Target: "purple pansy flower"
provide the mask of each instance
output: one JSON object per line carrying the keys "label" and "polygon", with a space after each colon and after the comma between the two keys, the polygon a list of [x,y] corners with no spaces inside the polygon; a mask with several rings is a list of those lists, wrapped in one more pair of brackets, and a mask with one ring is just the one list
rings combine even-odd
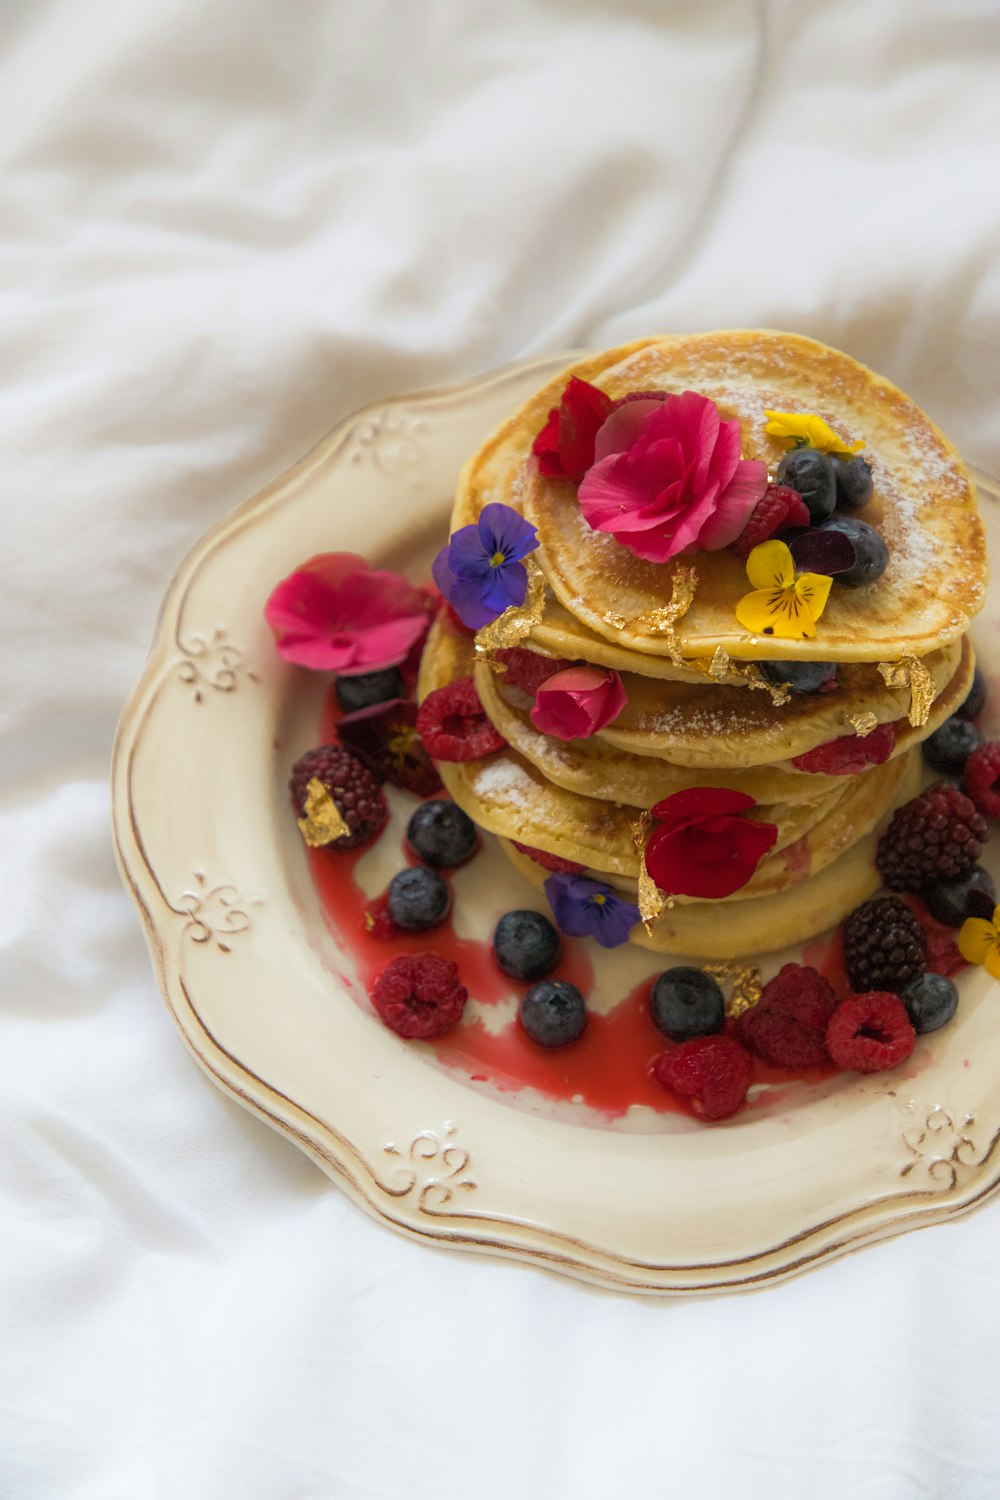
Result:
{"label": "purple pansy flower", "polygon": [[621,898],[607,885],[579,874],[552,874],[543,885],[560,931],[572,936],[593,936],[602,947],[616,947],[627,941],[629,930],[640,921],[640,912],[636,905]]}
{"label": "purple pansy flower", "polygon": [[523,604],[527,590],[527,571],[521,559],[538,546],[537,530],[512,508],[501,503],[492,503],[483,507],[478,522],[461,528],[453,534],[432,565],[433,577],[438,587],[467,627],[476,630],[494,621],[510,606]]}

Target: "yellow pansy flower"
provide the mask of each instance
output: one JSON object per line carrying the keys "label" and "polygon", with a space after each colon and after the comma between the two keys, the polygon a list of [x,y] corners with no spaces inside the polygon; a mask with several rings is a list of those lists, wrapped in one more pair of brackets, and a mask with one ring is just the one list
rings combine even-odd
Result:
{"label": "yellow pansy flower", "polygon": [[808,446],[828,454],[851,455],[860,450],[865,444],[860,439],[850,446],[817,414],[781,412],[767,409],[764,414],[769,418],[765,428],[767,433],[783,440],[788,448]]}
{"label": "yellow pansy flower", "polygon": [[992,921],[974,917],[967,918],[960,929],[957,941],[958,951],[967,962],[984,966],[992,978],[1000,979],[1000,905],[994,909]]}
{"label": "yellow pansy flower", "polygon": [[790,639],[802,639],[816,635],[815,623],[825,608],[832,583],[830,575],[811,573],[797,574],[790,548],[783,542],[771,539],[753,548],[747,560],[746,571],[754,590],[739,601],[735,610],[738,621],[752,633]]}

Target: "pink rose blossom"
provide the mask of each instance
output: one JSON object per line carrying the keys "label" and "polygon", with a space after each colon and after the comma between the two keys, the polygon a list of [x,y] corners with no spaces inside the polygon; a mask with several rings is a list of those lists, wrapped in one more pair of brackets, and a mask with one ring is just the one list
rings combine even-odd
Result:
{"label": "pink rose blossom", "polygon": [[626,705],[627,696],[617,671],[586,667],[573,667],[549,677],[538,690],[535,703],[530,715],[533,725],[542,732],[563,740],[588,737],[614,720]]}
{"label": "pink rose blossom", "polygon": [[686,549],[721,550],[738,537],[767,484],[766,464],[740,458],[741,438],[738,420],[722,421],[715,403],[691,390],[659,401],[650,398],[631,401],[611,413],[598,432],[595,442],[595,462],[580,481],[579,500],[583,514],[593,529],[611,533],[620,544],[641,558],[662,563]]}
{"label": "pink rose blossom", "polygon": [[362,557],[348,553],[328,553],[313,557],[275,587],[265,606],[265,617],[276,638],[278,653],[287,660],[311,669],[331,671],[343,675],[358,675],[401,664],[429,627],[430,596],[397,573],[371,569]]}

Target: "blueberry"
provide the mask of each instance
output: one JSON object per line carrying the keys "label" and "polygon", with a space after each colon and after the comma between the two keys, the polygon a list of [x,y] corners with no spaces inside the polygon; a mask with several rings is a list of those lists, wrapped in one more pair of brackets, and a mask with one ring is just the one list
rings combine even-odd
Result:
{"label": "blueberry", "polygon": [[813,448],[801,447],[786,453],[779,464],[776,477],[778,483],[785,484],[800,494],[809,512],[811,524],[816,525],[825,520],[833,513],[836,501],[836,489],[833,470],[828,456]]}
{"label": "blueberry", "polygon": [[775,686],[787,685],[792,693],[816,693],[835,680],[837,668],[833,662],[802,662],[758,661],[757,665],[763,677]]}
{"label": "blueberry", "polygon": [[825,521],[819,529],[823,531],[837,530],[847,536],[855,544],[856,560],[854,567],[835,576],[835,583],[851,587],[859,587],[872,583],[884,573],[888,563],[888,548],[880,533],[866,523],[851,516],[836,515]]}
{"label": "blueberry", "polygon": [[397,666],[375,672],[352,676],[341,676],[336,679],[334,686],[338,704],[346,714],[405,696],[405,686],[402,673]]}
{"label": "blueberry", "polygon": [[463,864],[476,849],[478,841],[475,824],[458,805],[448,799],[437,799],[423,803],[414,811],[407,826],[406,837],[414,851],[424,863],[436,868],[450,868]]}
{"label": "blueberry", "polygon": [[831,455],[831,463],[835,480],[837,510],[856,511],[868,504],[873,494],[872,472],[870,464],[861,456]]}
{"label": "blueberry", "polygon": [[722,992],[716,981],[699,969],[692,967],[675,967],[660,974],[653,987],[650,1008],[653,1021],[661,1032],[672,1040],[680,1042],[720,1031],[725,1021],[725,1007]]}
{"label": "blueberry", "polygon": [[948,1023],[955,1014],[959,999],[958,990],[951,980],[935,973],[926,972],[913,979],[901,989],[900,994],[912,1025],[917,1033],[927,1033],[938,1029]]}
{"label": "blueberry", "polygon": [[970,753],[981,742],[982,736],[973,722],[956,714],[947,720],[935,731],[922,742],[923,759],[934,769],[950,776],[961,776]]}
{"label": "blueberry", "polygon": [[969,898],[974,892],[987,893],[991,907],[996,903],[995,883],[991,874],[983,866],[975,865],[960,876],[950,880],[938,882],[925,888],[921,894],[932,916],[944,925],[959,927],[971,913],[969,909]]}
{"label": "blueberry", "polygon": [[544,1047],[560,1047],[576,1041],[582,1034],[586,1024],[586,1010],[582,994],[576,986],[564,981],[546,979],[534,985],[522,998],[519,1014],[522,1027],[531,1040]]}
{"label": "blueberry", "polygon": [[437,927],[445,920],[451,905],[451,893],[444,879],[435,871],[419,866],[405,869],[394,876],[388,887],[387,908],[391,920],[402,930],[417,932]]}
{"label": "blueberry", "polygon": [[504,914],[498,923],[493,936],[493,947],[498,964],[504,973],[517,980],[536,981],[551,973],[561,957],[561,941],[557,930],[544,915],[533,910],[516,910]]}
{"label": "blueberry", "polygon": [[972,719],[978,716],[985,705],[987,697],[987,687],[984,675],[977,666],[974,670],[972,683],[967,696],[962,705],[957,711],[958,715],[965,719]]}

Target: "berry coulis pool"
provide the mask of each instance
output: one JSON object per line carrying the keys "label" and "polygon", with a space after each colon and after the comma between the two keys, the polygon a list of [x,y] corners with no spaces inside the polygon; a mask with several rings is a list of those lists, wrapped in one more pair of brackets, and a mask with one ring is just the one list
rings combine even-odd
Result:
{"label": "berry coulis pool", "polygon": [[[433,953],[454,961],[471,998],[462,1022],[443,1039],[403,1042],[437,1065],[528,1109],[570,1110],[574,1119],[596,1126],[626,1123],[629,1129],[662,1128],[671,1116],[679,1126],[692,1113],[682,1099],[664,1090],[649,1073],[652,1061],[670,1045],[654,1026],[649,1010],[650,990],[667,962],[632,946],[607,952],[590,940],[564,937],[562,957],[552,976],[579,987],[588,1003],[588,1023],[582,1038],[569,1046],[546,1050],[528,1039],[517,1018],[517,1003],[527,986],[502,974],[489,941],[497,919],[513,907],[545,908],[534,891],[517,879],[504,857],[486,841],[465,867],[443,872],[454,892],[453,909],[443,925],[427,932],[381,936],[371,920],[390,874],[415,861],[402,834],[418,798],[385,788],[393,814],[374,848],[340,852],[330,847],[305,850],[326,924],[345,963],[337,965],[341,978],[364,1009],[370,1010],[369,992],[377,975],[399,954]],[[746,1109],[734,1123],[763,1106],[783,1105],[838,1076],[833,1064],[791,1073],[754,1059],[754,1081]],[[811,944],[802,960],[823,971],[842,995],[847,989],[837,940]],[[339,714],[331,694],[319,725],[321,742],[333,737]],[[468,905],[475,913],[476,929],[463,932],[469,879],[478,874],[478,891]],[[493,892],[493,915],[483,912],[482,886]]]}

